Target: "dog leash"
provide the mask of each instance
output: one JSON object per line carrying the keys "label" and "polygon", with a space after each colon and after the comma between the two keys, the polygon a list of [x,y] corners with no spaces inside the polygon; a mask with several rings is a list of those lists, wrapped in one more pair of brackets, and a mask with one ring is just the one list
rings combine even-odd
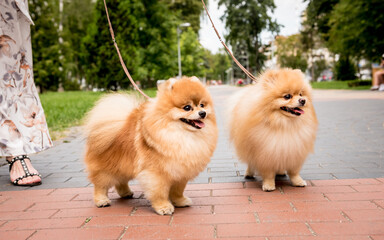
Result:
{"label": "dog leash", "polygon": [[129,79],[132,84],[135,88],[137,90],[146,98],[149,99],[151,98],[143,92],[136,84],[133,80],[126,66],[122,57],[116,41],[115,38],[114,33],[111,22],[109,17],[108,10],[106,2],[106,0],[104,0],[104,4],[107,17],[108,20],[110,33],[120,60],[120,62],[123,68],[126,75]]}
{"label": "dog leash", "polygon": [[205,0],[201,0],[205,9],[206,12],[212,25],[212,26],[215,31],[217,36],[222,44],[225,48],[227,52],[232,58],[234,61],[239,67],[251,80],[256,82],[256,77],[249,72],[246,68],[241,65],[239,61],[235,58],[233,54],[229,49],[222,39],[215,26],[212,20],[208,10],[204,1]]}

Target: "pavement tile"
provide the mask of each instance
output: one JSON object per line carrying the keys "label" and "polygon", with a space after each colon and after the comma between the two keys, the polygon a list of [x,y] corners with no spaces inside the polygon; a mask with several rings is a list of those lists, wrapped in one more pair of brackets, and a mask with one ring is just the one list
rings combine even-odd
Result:
{"label": "pavement tile", "polygon": [[[213,206],[198,206],[193,204],[191,207],[180,208],[176,208],[174,214],[181,215],[186,215],[205,214],[209,214],[213,212]],[[135,216],[152,216],[155,214],[154,210],[150,207],[137,207],[132,215]]]}
{"label": "pavement tile", "polygon": [[26,199],[25,201],[13,201],[13,199],[5,201],[1,204],[0,205],[0,213],[3,212],[7,212],[11,210],[12,208],[12,211],[22,211],[26,210],[34,205],[34,203]]}
{"label": "pavement tile", "polygon": [[384,209],[384,199],[380,199],[382,200],[375,200],[371,202],[373,202],[383,209]]}
{"label": "pavement tile", "polygon": [[345,210],[344,213],[354,222],[361,222],[380,221],[384,223],[384,211],[383,209],[367,210],[363,210],[357,209],[359,210]]}
{"label": "pavement tile", "polygon": [[384,221],[378,221],[376,222],[364,222],[366,223],[358,222],[353,222],[331,223],[309,223],[314,232],[319,235],[324,235],[343,236],[345,237],[357,235],[384,235]]}
{"label": "pavement tile", "polygon": [[61,229],[49,229],[39,230],[28,240],[39,240],[43,239],[48,240],[48,239],[61,240],[66,240],[70,239],[73,240],[96,239],[117,239],[121,236],[124,231],[124,227],[105,227],[103,228],[83,228]]}
{"label": "pavement tile", "polygon": [[29,239],[29,235],[30,236],[36,231],[34,230],[28,230],[10,231],[1,231],[0,229],[0,239],[18,240],[22,240]]}
{"label": "pavement tile", "polygon": [[296,236],[311,235],[310,231],[304,223],[264,223],[260,224],[221,224],[217,225],[217,235],[219,238],[224,237],[246,237],[269,236]]}
{"label": "pavement tile", "polygon": [[[279,237],[268,237],[269,240],[347,240],[345,239],[352,240],[369,240],[371,239],[369,235],[353,236],[347,236],[349,237],[343,236],[326,235],[324,236],[303,236]],[[375,240],[377,239],[375,238],[374,238]]]}
{"label": "pavement tile", "polygon": [[240,182],[236,182],[238,183],[231,183],[213,184],[198,184],[200,185],[193,184],[189,184],[186,186],[186,190],[195,190],[200,189],[198,190],[216,189],[234,189],[243,188],[243,184]]}
{"label": "pavement tile", "polygon": [[332,201],[343,201],[347,200],[351,201],[358,200],[379,200],[384,199],[384,192],[372,192],[368,194],[366,193],[362,193],[359,192],[355,193],[327,193],[324,195]]}
{"label": "pavement tile", "polygon": [[355,192],[357,191],[353,188],[349,186],[315,186],[317,187],[312,186],[308,186],[303,188],[288,186],[283,186],[282,189],[285,195],[286,194],[299,194],[318,193],[326,193],[324,192],[331,193],[348,193]]}
{"label": "pavement tile", "polygon": [[365,179],[337,179],[336,181],[332,180],[312,180],[311,182],[316,186],[325,186],[330,185],[334,186],[341,185],[362,185],[377,184],[381,184],[379,183],[381,182],[376,179],[367,178]]}
{"label": "pavement tile", "polygon": [[97,208],[93,206],[89,208],[61,209],[57,212],[55,214],[52,218],[59,218],[78,217],[82,216],[86,217],[105,216],[111,216],[128,215],[133,209],[133,207],[127,207],[123,209],[119,208]]}
{"label": "pavement tile", "polygon": [[234,205],[218,205],[214,206],[214,212],[218,214],[223,213],[231,214],[232,213],[252,213],[256,212],[258,213],[263,212],[267,212],[271,213],[276,212],[293,212],[293,208],[291,207],[290,203],[286,202],[281,202],[274,203],[266,202],[262,202],[260,203],[254,203],[246,205],[242,204]]}
{"label": "pavement tile", "polygon": [[384,192],[384,185],[352,185],[351,187],[357,191],[360,192],[366,192],[364,193],[373,192]]}
{"label": "pavement tile", "polygon": [[214,226],[187,226],[189,227],[183,226],[130,226],[125,233],[122,239],[175,239],[179,238],[182,239],[205,239],[214,238]]}
{"label": "pavement tile", "polygon": [[15,220],[19,220],[23,219],[27,220],[34,219],[45,219],[49,218],[54,215],[57,211],[58,210],[49,210],[29,211],[31,210],[25,211],[16,211],[10,208],[8,212],[1,212],[0,216],[0,220],[8,220],[6,221]]}
{"label": "pavement tile", "polygon": [[285,194],[281,195],[275,194],[270,194],[267,191],[265,195],[257,195],[251,196],[252,202],[256,203],[257,202],[284,202],[288,201],[289,202],[310,201],[328,201],[321,193],[317,193],[297,194]]}
{"label": "pavement tile", "polygon": [[218,205],[237,204],[248,204],[249,202],[249,200],[247,196],[232,196],[228,197],[219,197],[199,198],[192,198],[193,204],[196,205]]}
{"label": "pavement tile", "polygon": [[38,202],[32,205],[28,210],[32,210],[37,211],[35,210],[40,210],[57,209],[55,210],[64,209],[85,208],[95,207],[93,206],[95,206],[93,202],[91,201],[65,201],[67,202],[61,201],[57,201],[59,202],[43,203]]}
{"label": "pavement tile", "polygon": [[77,217],[75,218],[53,219],[39,219],[38,221],[34,220],[15,220],[9,221],[0,228],[0,231],[19,230],[47,229],[64,228],[77,228],[81,226],[85,222],[86,218],[82,217]]}
{"label": "pavement tile", "polygon": [[246,213],[242,213],[240,214],[210,214],[188,215],[176,215],[174,216],[172,221],[172,225],[180,225],[184,224],[188,225],[205,224],[211,224],[234,223],[256,223],[256,220],[254,214]]}
{"label": "pavement tile", "polygon": [[370,235],[371,238],[375,240],[384,240],[384,234],[382,235]]}
{"label": "pavement tile", "polygon": [[287,212],[263,212],[257,213],[259,218],[262,223],[273,222],[341,222],[348,221],[344,216],[343,218],[341,211],[333,210],[326,210],[322,211],[309,211]]}
{"label": "pavement tile", "polygon": [[126,214],[125,216],[102,216],[92,217],[92,218],[86,225],[86,227],[93,227],[116,226],[122,226],[143,225],[147,226],[152,225],[166,225],[170,224],[171,216],[161,216],[153,214],[152,216],[130,216]]}
{"label": "pavement tile", "polygon": [[302,202],[295,202],[292,204],[297,210],[298,211],[317,211],[338,210],[342,211],[349,210],[357,209],[366,210],[376,210],[379,208],[373,202],[369,201],[347,201],[327,202],[323,202],[325,201],[319,202],[306,202],[300,201]]}
{"label": "pavement tile", "polygon": [[[264,194],[264,193],[261,189],[247,188],[243,188],[239,189],[226,189],[222,190],[222,189],[217,190],[213,190],[212,195],[213,196],[240,196],[244,195],[248,196],[260,194]],[[273,192],[271,193],[273,194],[281,194],[277,191]]]}

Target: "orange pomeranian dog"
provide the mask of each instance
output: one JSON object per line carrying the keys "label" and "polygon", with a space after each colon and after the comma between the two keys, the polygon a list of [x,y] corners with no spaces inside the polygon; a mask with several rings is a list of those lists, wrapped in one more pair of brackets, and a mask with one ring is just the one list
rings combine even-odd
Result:
{"label": "orange pomeranian dog", "polygon": [[189,78],[185,77],[179,80],[171,79],[160,85],[156,98],[143,102],[133,96],[121,94],[111,94],[101,99],[87,115],[85,126],[87,137],[85,160],[90,180],[94,185],[94,201],[97,207],[109,206],[111,202],[108,197],[108,189],[114,186],[118,194],[123,198],[131,198],[133,194],[128,185],[129,180],[138,179],[144,191],[146,198],[150,200],[153,208],[160,216],[174,213],[174,207],[185,207],[191,205],[192,201],[183,194],[185,188],[188,181],[196,177],[208,164],[215,148],[218,134],[212,100],[208,91],[196,77]]}
{"label": "orange pomeranian dog", "polygon": [[279,70],[269,70],[260,76],[256,84],[241,90],[232,97],[230,103],[230,136],[240,160],[248,164],[245,178],[253,178],[257,171],[263,180],[262,187],[263,191],[275,191],[275,175],[288,173],[293,186],[305,187],[306,183],[299,175],[302,166],[309,153],[313,151],[318,123],[312,102],[311,89],[300,70],[281,69]]}

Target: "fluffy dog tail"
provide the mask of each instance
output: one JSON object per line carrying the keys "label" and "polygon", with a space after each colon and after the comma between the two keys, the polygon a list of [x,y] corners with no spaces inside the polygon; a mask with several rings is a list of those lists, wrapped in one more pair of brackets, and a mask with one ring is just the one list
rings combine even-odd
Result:
{"label": "fluffy dog tail", "polygon": [[102,153],[111,146],[117,134],[123,127],[132,111],[138,107],[142,101],[137,97],[133,95],[123,94],[110,94],[101,98],[91,110],[86,114],[84,125],[85,134],[87,138],[88,146],[92,146],[92,151],[97,151],[98,153]]}

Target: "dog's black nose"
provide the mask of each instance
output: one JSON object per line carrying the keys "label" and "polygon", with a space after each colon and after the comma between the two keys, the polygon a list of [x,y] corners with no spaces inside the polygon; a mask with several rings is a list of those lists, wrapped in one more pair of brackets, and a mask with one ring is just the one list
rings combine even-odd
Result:
{"label": "dog's black nose", "polygon": [[305,99],[299,99],[299,103],[303,106],[305,105],[306,101]]}
{"label": "dog's black nose", "polygon": [[206,116],[206,112],[205,111],[201,111],[198,113],[201,118],[205,118]]}

